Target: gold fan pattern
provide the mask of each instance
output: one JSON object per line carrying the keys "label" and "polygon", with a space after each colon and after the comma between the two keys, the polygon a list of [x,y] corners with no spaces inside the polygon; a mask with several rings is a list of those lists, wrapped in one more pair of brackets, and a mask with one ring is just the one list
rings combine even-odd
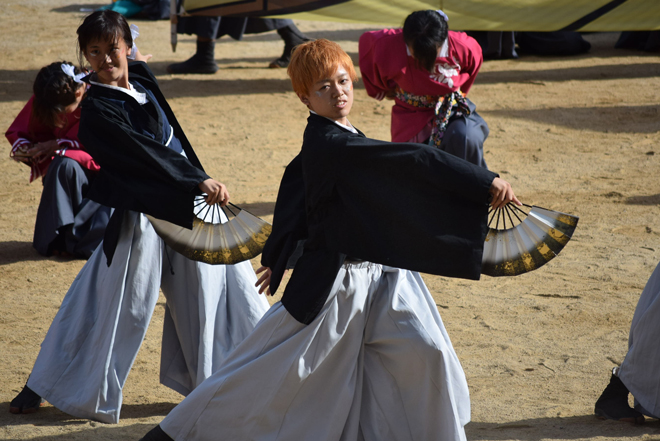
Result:
{"label": "gold fan pattern", "polygon": [[[537,269],[555,257],[564,247],[572,236],[578,223],[579,217],[534,206],[526,213],[514,205],[510,204],[503,209],[492,212],[489,226],[494,222],[496,228],[490,228],[485,241],[482,265],[482,273],[491,276],[514,276]],[[517,213],[523,214],[527,217],[523,221]],[[511,228],[506,227],[507,217]],[[505,226],[501,229],[497,228],[501,223]]]}
{"label": "gold fan pattern", "polygon": [[260,254],[272,229],[271,225],[258,217],[232,204],[233,210],[229,207],[225,208],[229,213],[230,217],[217,206],[211,207],[198,203],[192,230],[184,228],[166,221],[147,216],[159,236],[174,250],[192,260],[213,264],[233,264],[253,258]]}

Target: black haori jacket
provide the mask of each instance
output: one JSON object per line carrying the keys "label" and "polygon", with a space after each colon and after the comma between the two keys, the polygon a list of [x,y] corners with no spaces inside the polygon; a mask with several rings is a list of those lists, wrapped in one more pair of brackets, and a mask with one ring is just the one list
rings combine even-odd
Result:
{"label": "black haori jacket", "polygon": [[432,147],[410,143],[393,143],[366,138],[362,133],[355,134],[320,116],[311,114],[306,128],[301,152],[287,167],[281,183],[275,208],[272,233],[263,251],[262,264],[272,269],[271,292],[276,291],[289,261],[298,244],[304,241],[304,249],[295,266],[282,298],[282,303],[290,314],[302,323],[309,324],[318,314],[327,299],[336,276],[346,256],[396,267],[439,275],[477,280],[480,276],[484,242],[487,232],[487,217],[490,186],[496,174]]}
{"label": "black haori jacket", "polygon": [[104,205],[116,208],[104,235],[103,249],[110,265],[119,236],[124,210],[130,210],[145,213],[187,228],[192,228],[194,196],[201,194],[198,184],[209,178],[202,166],[158,86],[156,79],[144,62],[134,62],[129,65],[129,79],[151,92],[161,108],[173,130],[174,138],[179,141],[187,158],[165,145],[170,130],[158,109],[151,102],[141,106],[135,99],[123,92],[100,86],[91,86],[82,104],[79,138],[87,150],[102,168],[90,189],[88,197]]}

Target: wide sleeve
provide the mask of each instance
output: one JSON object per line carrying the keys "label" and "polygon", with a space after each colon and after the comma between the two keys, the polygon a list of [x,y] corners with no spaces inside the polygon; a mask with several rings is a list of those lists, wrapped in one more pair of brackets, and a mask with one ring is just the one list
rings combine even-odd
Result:
{"label": "wide sleeve", "polygon": [[5,133],[7,139],[12,147],[10,156],[13,156],[19,146],[30,144],[29,127],[31,113],[34,96],[32,96],[19,113]]}
{"label": "wide sleeve", "polygon": [[[193,217],[193,207],[195,195],[202,194],[197,185],[210,177],[190,163],[186,157],[172,150],[149,137],[141,134],[132,129],[126,112],[123,107],[113,104],[111,100],[92,98],[88,97],[83,103],[83,108],[79,136],[88,151],[101,167],[88,194],[89,198],[105,206],[144,213],[186,228],[192,228]],[[110,236],[106,228],[106,240]],[[111,253],[106,252],[109,258]]]}
{"label": "wide sleeve", "polygon": [[278,288],[290,258],[298,246],[298,242],[305,239],[307,235],[307,227],[305,211],[305,197],[303,176],[300,156],[296,156],[286,168],[279,189],[274,211],[272,231],[264,247],[261,258],[262,265],[272,269],[270,290],[273,294]]}
{"label": "wide sleeve", "polygon": [[116,179],[127,178],[140,181],[155,181],[177,189],[183,192],[195,192],[199,183],[209,178],[207,174],[191,164],[187,158],[153,139],[134,130],[119,110],[100,106],[91,103],[83,109],[79,134],[79,138],[93,158]]}
{"label": "wide sleeve", "polygon": [[181,143],[184,151],[190,163],[200,170],[204,170],[201,163],[192,147],[172,110],[159,87],[156,78],[146,62],[133,62],[129,63],[129,72],[142,76],[144,80],[152,84],[149,88],[156,98],[161,108],[166,114],[170,124],[174,129],[175,135]]}
{"label": "wide sleeve", "polygon": [[455,48],[457,57],[461,66],[461,74],[466,74],[467,77],[460,86],[461,91],[467,95],[475,81],[478,73],[483,63],[482,49],[475,39],[462,32],[449,32],[455,42],[454,48]]}
{"label": "wide sleeve", "polygon": [[359,64],[362,80],[368,95],[378,100],[382,100],[390,89],[389,80],[382,68],[390,61],[381,57],[377,48],[380,39],[386,36],[389,30],[384,30],[380,31],[372,31],[362,34],[359,40]]}
{"label": "wide sleeve", "polygon": [[337,177],[333,183],[332,196],[324,203],[322,228],[327,248],[358,258],[392,266],[444,276],[476,279],[480,277],[484,241],[486,236],[489,189],[496,174],[438,150],[421,144],[389,143],[356,136],[346,136],[344,144],[336,143],[333,153]]}

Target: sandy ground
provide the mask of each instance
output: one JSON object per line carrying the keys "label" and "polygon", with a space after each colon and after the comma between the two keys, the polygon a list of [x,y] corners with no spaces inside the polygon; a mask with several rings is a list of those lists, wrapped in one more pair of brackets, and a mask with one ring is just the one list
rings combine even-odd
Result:
{"label": "sandy ground", "polygon": [[[628,331],[635,305],[645,282],[660,259],[660,191],[657,179],[660,155],[660,57],[639,52],[614,50],[615,34],[592,34],[585,37],[594,45],[588,55],[565,58],[526,57],[516,60],[486,62],[470,96],[492,129],[484,153],[489,166],[511,182],[523,201],[581,216],[575,236],[559,257],[538,271],[513,278],[484,278],[477,282],[425,276],[467,375],[472,401],[472,422],[466,427],[469,440],[660,440],[660,423],[652,419],[640,427],[595,419],[592,406],[608,380],[611,367],[621,362],[626,352]],[[275,33],[246,37],[242,43],[222,38],[215,51],[221,70],[215,75],[168,76],[165,65],[185,59],[194,52],[194,38],[181,36],[177,53],[171,53],[167,22],[140,22],[140,50],[155,55],[151,65],[180,121],[208,172],[228,185],[234,201],[271,220],[277,188],[284,167],[299,149],[307,111],[292,93],[285,71],[266,69],[267,62],[279,56],[283,45]],[[40,257],[30,245],[41,188],[39,183],[28,184],[28,170],[5,155],[0,167],[4,182],[0,197],[0,438],[15,440],[135,440],[160,421],[182,397],[157,383],[163,305],[160,301],[148,335],[126,385],[121,423],[110,425],[72,418],[47,404],[38,414],[15,416],[7,412],[9,402],[24,384],[43,338],[65,293],[84,261]],[[66,0],[0,0],[0,127],[7,127],[30,96],[32,82],[39,68],[57,59],[75,60],[75,30],[83,15],[79,10],[100,5],[84,0],[72,5]],[[389,104],[372,101],[358,83],[351,122],[374,138],[389,139]],[[356,61],[358,36],[371,26],[299,21],[298,26],[310,36],[338,41]]]}

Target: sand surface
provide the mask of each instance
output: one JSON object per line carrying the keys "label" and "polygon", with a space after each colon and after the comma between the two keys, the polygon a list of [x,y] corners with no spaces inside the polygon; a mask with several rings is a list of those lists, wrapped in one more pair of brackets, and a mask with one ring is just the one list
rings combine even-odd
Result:
{"label": "sand surface", "polygon": [[[595,419],[592,405],[608,381],[610,367],[620,363],[626,352],[629,326],[638,297],[660,257],[660,56],[613,49],[617,34],[587,34],[593,48],[587,55],[563,58],[528,57],[485,63],[470,96],[491,128],[484,152],[490,168],[512,183],[522,201],[577,215],[581,218],[576,234],[558,258],[535,272],[512,278],[484,278],[477,282],[425,276],[466,373],[471,392],[472,422],[466,427],[469,440],[660,440],[660,423],[651,419],[642,427]],[[268,62],[281,54],[282,44],[276,33],[246,37],[242,43],[223,38],[215,48],[220,70],[216,75],[170,76],[164,69],[170,63],[187,59],[194,51],[194,38],[181,35],[176,54],[170,50],[168,22],[141,22],[138,44],[143,52],[155,55],[150,65],[207,171],[228,186],[235,202],[270,220],[283,168],[299,150],[307,112],[291,90],[285,71],[266,68]],[[49,325],[83,261],[40,257],[30,245],[41,190],[39,181],[28,185],[28,168],[9,159],[7,143],[0,167],[3,183],[0,200],[0,438],[16,440],[136,440],[166,415],[182,397],[158,384],[159,351],[164,302],[160,301],[147,337],[126,384],[120,424],[109,425],[72,418],[47,404],[38,414],[14,416],[7,413],[9,402],[24,384]],[[79,9],[97,7],[99,2],[54,0],[2,0],[0,20],[0,128],[6,128],[30,96],[32,82],[39,68],[54,60],[75,60],[75,30],[84,14]],[[367,96],[361,83],[357,85],[351,122],[373,138],[389,139],[390,102],[380,103]],[[299,21],[299,28],[312,37],[336,40],[357,61],[358,36],[373,26]]]}

